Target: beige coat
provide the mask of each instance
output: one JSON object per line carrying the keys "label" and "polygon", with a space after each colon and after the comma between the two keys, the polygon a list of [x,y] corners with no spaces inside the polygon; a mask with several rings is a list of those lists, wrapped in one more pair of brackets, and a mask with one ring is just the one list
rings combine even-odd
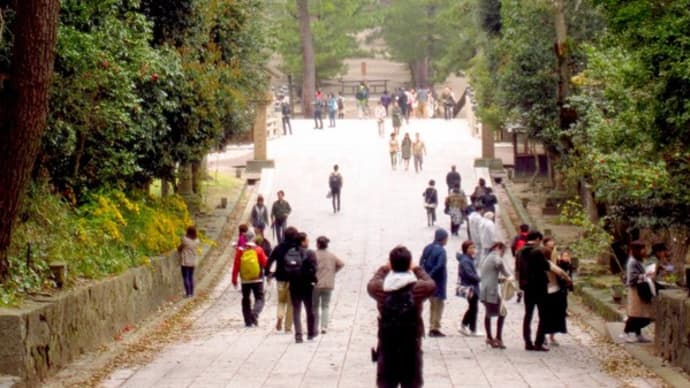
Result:
{"label": "beige coat", "polygon": [[633,287],[628,287],[627,304],[627,314],[629,317],[650,318],[654,318],[653,304],[643,302],[640,298],[636,286],[631,286]]}
{"label": "beige coat", "polygon": [[339,258],[327,250],[322,250],[320,249],[316,251],[317,269],[317,283],[316,288],[323,289],[333,289],[335,282],[335,275],[339,270],[343,268],[344,264]]}

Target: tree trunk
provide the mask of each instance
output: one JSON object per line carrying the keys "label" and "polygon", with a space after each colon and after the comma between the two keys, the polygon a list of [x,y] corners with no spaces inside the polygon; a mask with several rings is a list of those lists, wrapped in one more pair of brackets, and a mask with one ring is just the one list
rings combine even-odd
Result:
{"label": "tree trunk", "polygon": [[564,4],[563,0],[554,0],[554,20],[556,36],[556,41],[554,47],[556,58],[558,79],[557,104],[559,111],[560,127],[565,130],[569,128],[573,123],[577,121],[577,112],[572,108],[567,107],[567,100],[569,96],[569,84],[571,76],[568,61],[567,26],[564,11]]}
{"label": "tree trunk", "polygon": [[202,173],[201,162],[197,161],[191,162],[191,186],[193,194],[200,194],[200,182],[203,178]]}
{"label": "tree trunk", "polygon": [[14,38],[9,79],[5,83],[5,89],[0,90],[0,165],[2,169],[0,176],[0,282],[4,282],[9,274],[8,251],[12,233],[12,229],[26,186],[29,182],[45,128],[48,108],[48,97],[53,69],[59,4],[59,0],[23,0],[15,2],[16,10],[13,32]]}
{"label": "tree trunk", "polygon": [[316,80],[315,67],[315,57],[313,39],[310,24],[310,17],[309,13],[308,0],[296,0],[298,12],[300,28],[300,35],[302,50],[303,69],[302,92],[302,112],[305,118],[310,118],[312,115],[312,102],[314,97]]}
{"label": "tree trunk", "polygon": [[487,121],[482,123],[481,135],[482,153],[482,159],[491,159],[495,158],[494,141],[494,132],[495,128],[493,124]]}
{"label": "tree trunk", "polygon": [[170,183],[168,179],[162,179],[161,182],[161,196],[163,197],[167,197],[170,193]]}
{"label": "tree trunk", "polygon": [[184,196],[190,196],[193,194],[192,173],[191,164],[187,163],[188,164],[181,164],[178,171],[178,179],[177,194]]}

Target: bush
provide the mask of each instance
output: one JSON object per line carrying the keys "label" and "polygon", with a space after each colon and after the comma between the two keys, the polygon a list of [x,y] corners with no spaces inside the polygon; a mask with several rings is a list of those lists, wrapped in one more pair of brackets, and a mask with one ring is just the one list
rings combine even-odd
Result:
{"label": "bush", "polygon": [[115,189],[103,190],[89,196],[88,201],[76,209],[64,201],[61,196],[52,194],[44,187],[36,185],[30,189],[25,201],[24,210],[16,227],[10,249],[11,280],[0,287],[0,305],[14,305],[20,302],[23,295],[52,289],[54,285],[50,278],[49,263],[54,262],[64,262],[67,266],[67,284],[72,284],[79,278],[95,279],[121,272],[131,267],[149,264],[149,258],[175,249],[185,229],[192,221],[184,201],[178,196],[155,198],[141,193],[127,194]]}

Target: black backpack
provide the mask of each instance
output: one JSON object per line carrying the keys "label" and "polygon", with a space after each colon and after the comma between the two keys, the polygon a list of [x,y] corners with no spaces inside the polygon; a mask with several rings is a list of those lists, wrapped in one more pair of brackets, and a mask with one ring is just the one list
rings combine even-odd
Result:
{"label": "black backpack", "polygon": [[417,350],[418,320],[417,311],[412,294],[412,285],[386,294],[379,320],[379,352],[383,351],[388,359],[403,373],[414,373],[415,357]]}
{"label": "black backpack", "polygon": [[302,277],[302,269],[304,261],[304,255],[299,247],[291,247],[287,252],[285,256],[285,272],[289,279],[290,280],[294,280],[298,279]]}
{"label": "black backpack", "polygon": [[329,185],[332,190],[338,190],[340,189],[342,185],[341,180],[341,175],[332,173],[329,178]]}

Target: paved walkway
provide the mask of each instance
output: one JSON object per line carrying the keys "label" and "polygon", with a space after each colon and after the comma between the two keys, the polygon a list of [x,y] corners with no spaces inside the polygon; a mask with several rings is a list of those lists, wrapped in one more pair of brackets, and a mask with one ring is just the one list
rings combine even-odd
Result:
{"label": "paved walkway", "polygon": [[[375,269],[386,261],[388,251],[397,244],[404,244],[418,257],[424,245],[432,240],[433,229],[427,227],[421,194],[429,179],[436,179],[440,193],[445,194],[445,175],[450,164],[456,164],[463,178],[462,188],[469,192],[475,180],[472,162],[480,153],[480,140],[471,138],[463,120],[412,121],[403,131],[420,132],[429,149],[424,172],[391,170],[388,160],[387,141],[377,136],[374,121],[341,121],[337,129],[311,130],[311,121],[295,121],[296,135],[273,140],[269,146],[269,154],[277,161],[272,193],[264,193],[272,202],[275,190],[284,189],[293,209],[290,223],[307,232],[312,242],[321,234],[331,237],[331,249],[347,263],[338,276],[331,306],[331,328],[329,332],[303,344],[295,344],[292,336],[275,332],[275,296],[269,300],[256,328],[245,328],[241,318],[240,294],[229,285],[229,276],[217,287],[208,304],[197,311],[192,327],[181,335],[180,342],[166,347],[150,364],[136,368],[116,371],[103,385],[111,387],[372,387],[376,369],[369,359],[369,348],[375,344],[377,314],[374,302],[366,293],[365,286]],[[599,362],[587,348],[591,341],[577,325],[570,324],[571,335],[560,337],[561,346],[547,353],[523,351],[520,330],[522,306],[510,301],[504,337],[508,348],[504,351],[487,348],[482,338],[468,338],[458,334],[459,320],[466,307],[465,300],[450,296],[443,319],[443,330],[450,336],[442,339],[428,338],[424,341],[426,386],[435,388],[454,387],[505,387],[620,386],[621,382],[600,371]],[[334,163],[340,164],[344,179],[341,214],[334,215],[326,198],[328,173]],[[456,255],[462,240],[455,238],[448,243],[450,284],[457,276]],[[440,213],[440,225],[447,227],[448,218]]]}

